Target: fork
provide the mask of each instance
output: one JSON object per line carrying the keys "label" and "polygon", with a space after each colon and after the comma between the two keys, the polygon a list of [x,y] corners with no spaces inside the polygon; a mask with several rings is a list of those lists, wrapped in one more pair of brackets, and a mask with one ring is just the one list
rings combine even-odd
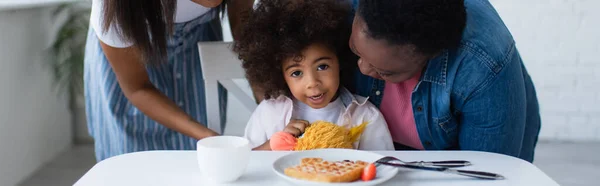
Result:
{"label": "fork", "polygon": [[423,167],[426,166],[447,167],[451,168],[456,167],[462,167],[471,165],[472,164],[468,161],[460,160],[438,161],[420,161],[406,162],[394,157],[390,156],[386,156],[386,157],[381,158],[375,162],[377,166],[381,165],[382,162],[390,163],[388,162],[392,161],[397,161],[407,165],[411,165]]}

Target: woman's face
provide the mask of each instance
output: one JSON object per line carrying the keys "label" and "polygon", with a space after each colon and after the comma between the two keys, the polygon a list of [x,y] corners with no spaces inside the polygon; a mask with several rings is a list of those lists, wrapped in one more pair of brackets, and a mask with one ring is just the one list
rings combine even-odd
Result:
{"label": "woman's face", "polygon": [[191,0],[194,2],[208,8],[213,8],[219,5],[224,1],[222,0]]}
{"label": "woman's face", "polygon": [[313,108],[318,109],[327,106],[336,96],[339,85],[339,65],[337,55],[327,47],[321,44],[312,44],[303,51],[299,59],[288,59],[283,62],[282,66],[284,78],[293,96],[298,100]]}
{"label": "woman's face", "polygon": [[367,31],[368,27],[362,18],[361,19],[358,14],[355,17],[352,28],[352,34],[349,43],[350,47],[355,54],[361,58],[358,61],[358,65],[362,73],[378,79],[382,79],[389,82],[396,83],[410,79],[422,70],[427,63],[428,57],[415,52],[415,47],[409,44],[403,45],[390,45],[387,41],[379,39],[374,39],[367,35]]}

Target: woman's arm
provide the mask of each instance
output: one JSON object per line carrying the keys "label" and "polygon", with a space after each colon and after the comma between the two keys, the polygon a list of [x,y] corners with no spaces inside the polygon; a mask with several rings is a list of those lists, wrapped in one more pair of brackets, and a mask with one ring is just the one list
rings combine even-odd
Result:
{"label": "woman's arm", "polygon": [[146,72],[146,68],[141,59],[139,50],[134,47],[122,48],[115,48],[100,42],[103,50],[116,76],[120,87],[128,100],[143,113],[159,123],[167,127],[183,134],[197,139],[201,139],[206,137],[218,135],[219,134],[203,126],[188,115],[166,96],[160,92],[152,85]]}
{"label": "woman's arm", "polygon": [[461,110],[459,130],[459,146],[461,150],[474,150],[499,153],[516,157],[520,157],[525,132],[526,122],[526,112],[527,102],[523,77],[518,61],[516,61],[504,66],[504,69],[492,78],[483,83],[482,87],[467,98]]}

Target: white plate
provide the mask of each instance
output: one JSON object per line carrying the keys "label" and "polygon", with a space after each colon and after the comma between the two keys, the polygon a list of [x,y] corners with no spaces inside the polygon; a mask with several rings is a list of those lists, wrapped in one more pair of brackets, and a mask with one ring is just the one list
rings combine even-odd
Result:
{"label": "white plate", "polygon": [[302,158],[313,157],[317,157],[329,161],[335,161],[350,160],[354,161],[359,160],[367,162],[373,162],[383,157],[383,155],[365,151],[346,149],[321,149],[317,150],[312,150],[295,152],[279,158],[273,164],[273,169],[277,175],[290,182],[296,185],[328,186],[336,185],[343,186],[368,186],[380,184],[392,178],[397,174],[398,170],[397,168],[386,166],[378,166],[376,173],[376,178],[368,182],[360,181],[345,183],[326,183],[302,180],[287,176],[284,172],[285,168],[297,165],[299,164]]}

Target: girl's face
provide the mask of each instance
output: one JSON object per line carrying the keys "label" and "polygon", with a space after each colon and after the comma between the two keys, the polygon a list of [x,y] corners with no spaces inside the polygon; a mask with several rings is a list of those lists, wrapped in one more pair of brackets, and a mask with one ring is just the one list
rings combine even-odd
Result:
{"label": "girl's face", "polygon": [[213,8],[219,5],[224,1],[222,0],[191,0],[194,2],[208,8]]}
{"label": "girl's face", "polygon": [[302,53],[302,56],[294,60],[294,58],[290,58],[285,60],[282,65],[283,73],[285,80],[293,96],[298,100],[316,109],[322,108],[328,105],[336,96],[339,85],[339,65],[337,55],[327,47],[321,44],[312,44],[305,49]]}

